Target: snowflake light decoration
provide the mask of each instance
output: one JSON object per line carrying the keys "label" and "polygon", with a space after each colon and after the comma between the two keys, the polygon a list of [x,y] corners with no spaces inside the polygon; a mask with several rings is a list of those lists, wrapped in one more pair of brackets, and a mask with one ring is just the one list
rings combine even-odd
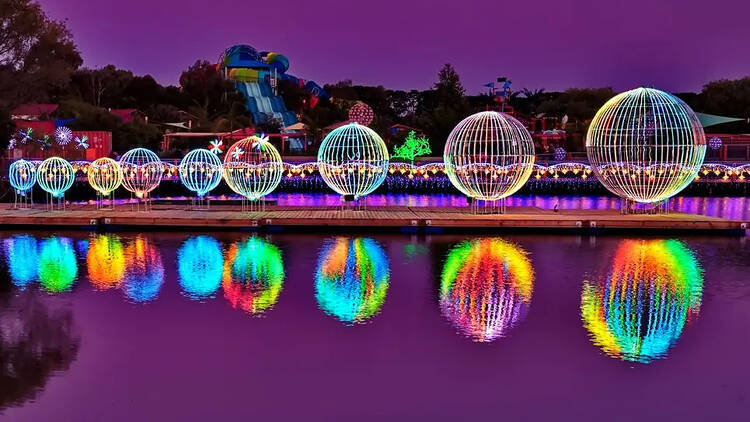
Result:
{"label": "snowflake light decoration", "polygon": [[223,153],[223,141],[222,141],[218,139],[214,139],[214,140],[210,142],[209,149],[210,152],[216,154],[214,155],[219,155]]}
{"label": "snowflake light decoration", "polygon": [[68,128],[64,126],[60,126],[55,130],[54,135],[56,140],[59,145],[64,146],[69,144],[73,139],[73,132]]}

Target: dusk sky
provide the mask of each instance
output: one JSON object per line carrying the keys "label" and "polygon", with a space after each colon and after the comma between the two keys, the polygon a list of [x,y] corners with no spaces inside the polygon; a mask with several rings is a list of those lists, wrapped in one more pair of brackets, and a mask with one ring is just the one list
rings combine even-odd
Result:
{"label": "dusk sky", "polygon": [[276,51],[290,58],[290,74],[323,84],[351,78],[355,84],[380,85],[395,89],[423,89],[431,87],[442,64],[453,63],[469,93],[484,91],[483,85],[498,76],[510,76],[515,90],[525,87],[559,90],[571,87],[611,86],[620,91],[644,84],[669,91],[697,91],[709,80],[750,76],[750,3],[746,0],[630,0],[490,1],[468,0],[438,1],[380,0],[369,2],[324,0],[241,1],[233,0],[133,0],[111,1],[69,0],[39,0],[46,12],[55,19],[66,19],[88,67],[112,64],[139,74],[150,74],[163,84],[176,84],[181,72],[198,59],[216,61],[223,49],[234,44],[249,44],[260,50]]}

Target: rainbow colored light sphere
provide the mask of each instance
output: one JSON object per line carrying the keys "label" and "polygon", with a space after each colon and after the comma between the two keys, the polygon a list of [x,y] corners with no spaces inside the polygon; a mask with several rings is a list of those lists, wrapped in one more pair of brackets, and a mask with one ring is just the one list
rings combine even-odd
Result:
{"label": "rainbow colored light sphere", "polygon": [[387,148],[384,142],[376,132],[365,126],[352,121],[352,123],[336,128],[325,137],[320,146],[318,153],[318,164],[319,172],[326,184],[333,190],[341,195],[350,195],[357,199],[365,196],[377,189],[384,181],[388,170],[389,156]]}
{"label": "rainbow colored light sphere", "polygon": [[279,184],[283,174],[283,163],[277,149],[269,142],[267,137],[252,136],[239,141],[232,145],[224,156],[224,178],[229,187],[235,192],[251,200],[256,200],[270,194]]}
{"label": "rainbow colored light sphere", "polygon": [[586,138],[586,151],[593,170],[598,180],[611,192],[623,198],[642,203],[656,203],[667,199],[681,191],[694,180],[700,169],[706,153],[706,139],[701,123],[689,106],[673,95],[652,88],[638,88],[617,95],[604,104],[592,120]]}
{"label": "rainbow colored light sphere", "polygon": [[179,280],[183,293],[188,297],[195,300],[200,300],[212,297],[221,284],[224,264],[224,260],[221,247],[217,240],[208,236],[195,236],[186,240],[177,252],[177,259]]}
{"label": "rainbow colored light sphere", "polygon": [[164,169],[163,164],[158,156],[153,152],[144,148],[136,148],[126,152],[120,159],[119,163],[122,179],[122,186],[139,198],[145,197],[159,185],[162,179]]}
{"label": "rainbow colored light sphere", "polygon": [[379,312],[384,303],[389,284],[390,274],[388,260],[382,247],[374,240],[367,238],[338,238],[327,243],[319,255],[318,266],[315,275],[315,292],[319,307],[325,312],[348,324],[363,323]]}
{"label": "rainbow colored light sphere", "polygon": [[260,315],[272,308],[278,300],[284,281],[284,270],[281,252],[275,245],[257,237],[252,237],[243,242],[237,242],[231,245],[228,251],[224,266],[222,285],[225,297],[234,308],[239,308],[252,315]]}
{"label": "rainbow colored light sphere", "polygon": [[89,279],[92,285],[98,289],[103,290],[120,287],[125,275],[125,257],[123,245],[118,237],[114,235],[105,235],[101,234],[94,237],[90,242],[86,256],[86,260]]}
{"label": "rainbow colored light sphere", "polygon": [[92,188],[103,196],[107,196],[121,185],[122,179],[122,175],[118,163],[112,159],[107,157],[103,157],[95,160],[89,164],[86,172],[88,181]]}
{"label": "rainbow colored light sphere", "polygon": [[54,197],[60,197],[72,186],[75,179],[75,171],[71,164],[66,160],[58,157],[50,157],[42,162],[37,169],[37,182],[42,189],[50,194]]}
{"label": "rainbow colored light sphere", "polygon": [[470,198],[488,201],[493,201],[507,197],[518,191],[525,184],[532,172],[535,159],[534,143],[531,135],[521,122],[506,114],[492,111],[484,111],[470,116],[458,123],[450,134],[445,144],[444,157],[445,171],[454,187]]}
{"label": "rainbow colored light sphere", "polygon": [[611,265],[597,281],[585,281],[581,301],[581,315],[584,327],[588,330],[592,342],[610,356],[622,360],[645,363],[665,357],[669,348],[677,342],[686,324],[697,316],[701,302],[703,282],[702,270],[693,252],[678,240],[623,240],[618,248]]}
{"label": "rainbow colored light sphere", "polygon": [[70,290],[75,282],[77,275],[77,263],[73,244],[70,238],[51,237],[42,241],[38,258],[38,274],[39,280],[44,289],[51,293],[57,293]]}
{"label": "rainbow colored light sphere", "polygon": [[189,152],[182,159],[178,167],[178,171],[180,179],[185,186],[190,190],[194,192],[201,198],[220,184],[223,172],[222,162],[215,154],[206,149],[197,149]]}
{"label": "rainbow colored light sphere", "polygon": [[444,265],[441,277],[440,290],[440,307],[444,316],[453,323],[460,333],[476,342],[491,342],[503,336],[524,317],[529,307],[533,290],[534,271],[526,252],[518,246],[500,239],[484,239],[461,242],[450,251]]}
{"label": "rainbow colored light sphere", "polygon": [[37,169],[35,164],[26,160],[20,159],[10,164],[8,177],[10,185],[15,189],[18,194],[23,194],[31,190],[36,182],[37,176]]}
{"label": "rainbow colored light sphere", "polygon": [[124,250],[125,264],[125,273],[123,281],[123,290],[126,297],[130,300],[136,303],[142,303],[151,301],[156,299],[164,282],[164,269],[158,248],[153,245],[149,239],[139,236],[130,243]]}

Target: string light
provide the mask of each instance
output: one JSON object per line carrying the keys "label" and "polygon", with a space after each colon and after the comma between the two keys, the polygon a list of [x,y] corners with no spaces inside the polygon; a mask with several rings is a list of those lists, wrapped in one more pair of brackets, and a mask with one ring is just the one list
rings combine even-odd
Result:
{"label": "string light", "polygon": [[181,161],[178,167],[179,177],[183,184],[190,190],[197,193],[198,197],[202,197],[218,186],[222,177],[222,164],[217,155],[205,149],[195,149],[186,154]]}

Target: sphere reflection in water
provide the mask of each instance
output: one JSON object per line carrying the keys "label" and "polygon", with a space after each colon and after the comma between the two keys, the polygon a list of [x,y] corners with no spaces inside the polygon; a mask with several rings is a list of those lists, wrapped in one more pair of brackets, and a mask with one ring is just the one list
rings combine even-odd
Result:
{"label": "sphere reflection in water", "polygon": [[325,245],[320,255],[315,277],[316,298],[321,309],[325,312],[348,324],[361,323],[378,313],[383,305],[389,284],[389,264],[384,250],[376,241],[366,238],[338,238]]}
{"label": "sphere reflection in water", "polygon": [[179,282],[185,295],[192,299],[198,300],[212,297],[221,284],[224,261],[220,245],[214,238],[207,236],[195,236],[186,240],[178,251],[178,266]]}
{"label": "sphere reflection in water", "polygon": [[490,342],[505,335],[526,313],[532,296],[534,276],[532,265],[525,251],[513,244],[499,239],[480,239],[460,243],[450,251],[445,263],[441,277],[440,294],[440,305],[442,313],[455,325],[459,332],[477,342]]}
{"label": "sphere reflection in water", "polygon": [[164,282],[164,270],[158,249],[147,239],[139,236],[130,243],[126,248],[124,252],[125,260],[125,276],[123,286],[124,292],[127,298],[138,303],[148,302],[156,298]]}
{"label": "sphere reflection in water", "polygon": [[119,238],[114,235],[102,235],[96,236],[90,241],[86,257],[89,279],[92,284],[98,289],[106,289],[119,287],[125,274],[125,260],[123,246]]}
{"label": "sphere reflection in water", "polygon": [[36,280],[37,275],[38,257],[38,247],[36,238],[28,235],[20,235],[5,239],[3,243],[6,259],[9,269],[10,277],[13,284],[22,289]]}
{"label": "sphere reflection in water", "polygon": [[284,271],[281,251],[274,245],[260,238],[252,237],[245,241],[232,244],[228,251],[224,266],[222,285],[225,296],[234,308],[239,308],[251,314],[259,315],[271,308],[277,302],[284,280]]}
{"label": "sphere reflection in water", "polygon": [[585,281],[582,294],[581,313],[584,325],[589,332],[592,342],[610,356],[624,360],[647,363],[655,359],[665,357],[668,350],[678,340],[686,323],[696,316],[699,310],[703,283],[702,271],[693,252],[678,240],[656,240],[642,241],[626,240],[621,243],[617,250],[611,267],[605,277],[596,282]]}
{"label": "sphere reflection in water", "polygon": [[48,291],[54,293],[66,291],[71,289],[75,281],[77,274],[77,263],[72,241],[68,238],[51,237],[41,242],[38,264],[38,273],[39,279],[43,287]]}

